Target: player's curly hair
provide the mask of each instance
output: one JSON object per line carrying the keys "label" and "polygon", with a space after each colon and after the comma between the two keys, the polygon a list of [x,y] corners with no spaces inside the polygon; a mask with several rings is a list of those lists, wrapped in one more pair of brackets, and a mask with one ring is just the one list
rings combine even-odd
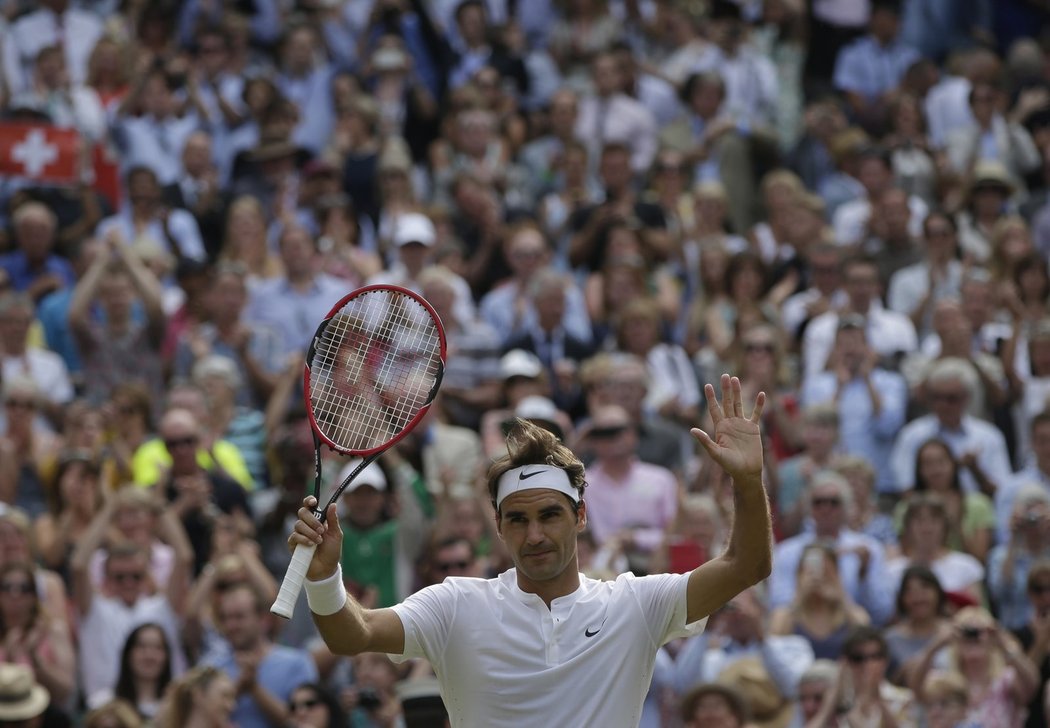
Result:
{"label": "player's curly hair", "polygon": [[[490,466],[486,477],[489,493],[493,507],[498,513],[497,498],[499,479],[505,473],[515,468],[532,464],[546,464],[566,470],[571,485],[577,490],[582,500],[586,484],[584,463],[550,431],[521,418],[516,418],[507,436],[507,453],[495,459]],[[573,511],[577,511],[577,503],[572,503]]]}

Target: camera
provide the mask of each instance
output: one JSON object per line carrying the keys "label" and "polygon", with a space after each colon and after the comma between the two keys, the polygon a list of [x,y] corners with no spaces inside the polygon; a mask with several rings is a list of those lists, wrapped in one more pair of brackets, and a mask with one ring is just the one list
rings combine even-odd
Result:
{"label": "camera", "polygon": [[358,696],[358,705],[364,710],[369,711],[373,711],[377,709],[381,706],[382,702],[377,692],[371,688],[364,688],[359,691]]}
{"label": "camera", "polygon": [[970,641],[976,641],[983,635],[983,628],[972,626],[965,626],[960,628],[960,633],[963,639]]}

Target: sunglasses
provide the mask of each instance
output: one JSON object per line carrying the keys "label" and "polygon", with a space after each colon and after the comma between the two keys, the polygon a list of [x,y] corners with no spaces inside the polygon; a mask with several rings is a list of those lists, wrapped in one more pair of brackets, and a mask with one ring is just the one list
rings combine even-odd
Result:
{"label": "sunglasses", "polygon": [[744,351],[748,353],[754,353],[758,352],[767,353],[772,353],[776,350],[772,344],[764,343],[746,343],[744,346]]}
{"label": "sunglasses", "polygon": [[31,409],[35,408],[35,402],[28,400],[22,400],[10,399],[5,402],[5,406],[12,408]]}
{"label": "sunglasses", "polygon": [[864,664],[866,662],[875,662],[883,660],[886,658],[886,653],[881,651],[865,653],[858,653],[850,654],[848,657],[849,662],[856,665]]}
{"label": "sunglasses", "polygon": [[122,583],[129,582],[138,583],[144,580],[145,576],[144,572],[118,572],[111,574],[111,578],[118,583]]}
{"label": "sunglasses", "polygon": [[11,582],[9,583],[0,584],[0,593],[29,595],[34,593],[34,586],[28,582]]}
{"label": "sunglasses", "polygon": [[835,497],[816,497],[811,500],[812,506],[817,507],[825,506],[834,507],[838,507],[842,505],[842,499]]}
{"label": "sunglasses", "polygon": [[196,436],[185,436],[187,437],[177,438],[165,439],[164,444],[169,451],[179,447],[185,447],[196,446],[198,439]]}
{"label": "sunglasses", "polygon": [[289,703],[290,711],[295,711],[301,709],[311,709],[320,705],[321,701],[316,698],[308,698]]}
{"label": "sunglasses", "polygon": [[468,560],[462,560],[458,561],[454,561],[435,563],[435,569],[442,572],[448,572],[454,570],[465,570],[470,566],[471,562]]}
{"label": "sunglasses", "polygon": [[1036,595],[1041,595],[1045,594],[1050,593],[1050,584],[1032,584],[1029,588],[1029,593]]}
{"label": "sunglasses", "polygon": [[625,432],[628,428],[625,426],[612,426],[610,427],[603,427],[595,428],[590,431],[590,436],[599,439],[607,439],[615,437]]}
{"label": "sunglasses", "polygon": [[950,403],[957,403],[961,402],[966,398],[966,394],[960,393],[931,392],[930,396],[932,400]]}

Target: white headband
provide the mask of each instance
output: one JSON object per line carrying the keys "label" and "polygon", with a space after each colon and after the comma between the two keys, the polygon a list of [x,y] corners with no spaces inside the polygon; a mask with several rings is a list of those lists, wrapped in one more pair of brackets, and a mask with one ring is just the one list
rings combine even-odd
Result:
{"label": "white headband", "polygon": [[530,464],[507,471],[499,479],[496,503],[498,509],[505,498],[514,493],[525,490],[534,489],[549,489],[561,492],[569,496],[575,504],[580,502],[580,496],[578,490],[571,485],[568,474],[565,470],[550,465],[540,464]]}

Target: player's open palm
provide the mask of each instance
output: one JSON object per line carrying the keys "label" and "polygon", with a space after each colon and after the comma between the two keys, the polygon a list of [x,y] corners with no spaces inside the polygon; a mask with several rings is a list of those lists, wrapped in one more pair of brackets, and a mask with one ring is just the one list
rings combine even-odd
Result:
{"label": "player's open palm", "polygon": [[766,397],[764,392],[759,392],[756,398],[754,408],[749,417],[744,417],[740,379],[723,374],[721,378],[722,402],[718,402],[712,384],[705,385],[705,392],[712,421],[712,435],[694,427],[691,432],[714,460],[733,478],[756,477],[760,475],[763,465],[762,441],[759,425]]}

